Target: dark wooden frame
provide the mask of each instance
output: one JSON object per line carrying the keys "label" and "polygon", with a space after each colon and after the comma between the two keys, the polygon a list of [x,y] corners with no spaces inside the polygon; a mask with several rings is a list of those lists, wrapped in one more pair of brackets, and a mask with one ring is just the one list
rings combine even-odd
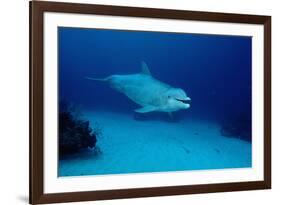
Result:
{"label": "dark wooden frame", "polygon": [[[271,189],[271,16],[248,15],[205,12],[143,8],[126,7],[67,3],[49,2],[31,1],[30,4],[30,203],[33,204],[98,200],[128,198],[189,194],[219,192],[248,190],[261,189]],[[43,12],[58,12],[107,15],[158,18],[221,22],[255,24],[263,25],[264,29],[264,181],[258,181],[231,183],[212,184],[159,187],[113,190],[64,193],[44,194],[43,189],[43,98],[44,94],[43,89],[43,83],[44,79],[43,74]]]}

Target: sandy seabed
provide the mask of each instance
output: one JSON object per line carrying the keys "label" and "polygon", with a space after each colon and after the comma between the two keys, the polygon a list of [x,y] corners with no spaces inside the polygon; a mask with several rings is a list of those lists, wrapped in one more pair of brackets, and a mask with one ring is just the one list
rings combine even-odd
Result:
{"label": "sandy seabed", "polygon": [[205,121],[193,121],[190,119],[183,119],[177,122],[170,122],[158,120],[135,120],[133,114],[128,114],[98,111],[99,112],[91,112],[87,111],[84,116],[89,121],[92,127],[96,123],[102,128],[102,135],[98,137],[97,145],[102,153],[98,154],[93,150],[80,153],[59,160],[59,176],[73,176],[92,175],[115,174],[177,171],[211,169],[236,168],[242,168],[251,167],[252,160],[251,147],[251,143],[235,138],[231,138],[225,137],[220,134],[220,128],[218,124]]}

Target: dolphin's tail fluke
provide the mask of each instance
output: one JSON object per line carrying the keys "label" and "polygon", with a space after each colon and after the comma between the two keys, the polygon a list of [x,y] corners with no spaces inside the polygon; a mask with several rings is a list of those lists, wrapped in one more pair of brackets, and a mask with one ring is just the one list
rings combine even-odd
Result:
{"label": "dolphin's tail fluke", "polygon": [[84,78],[88,80],[99,81],[103,81],[104,82],[108,80],[108,77],[100,79],[101,78],[96,78],[86,77]]}

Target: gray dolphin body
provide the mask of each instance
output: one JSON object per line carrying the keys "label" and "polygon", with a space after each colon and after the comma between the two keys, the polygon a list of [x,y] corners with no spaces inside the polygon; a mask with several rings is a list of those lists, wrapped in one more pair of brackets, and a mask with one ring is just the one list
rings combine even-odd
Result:
{"label": "gray dolphin body", "polygon": [[141,73],[126,75],[112,75],[103,79],[99,79],[87,77],[85,77],[86,79],[107,82],[114,89],[124,94],[130,99],[142,107],[135,110],[135,112],[144,113],[156,111],[161,112],[166,112],[170,113],[182,109],[186,109],[190,107],[189,101],[191,100],[182,89],[178,88],[174,88],[169,85],[162,82],[152,77],[152,76],[146,64],[142,61],[142,71]]}

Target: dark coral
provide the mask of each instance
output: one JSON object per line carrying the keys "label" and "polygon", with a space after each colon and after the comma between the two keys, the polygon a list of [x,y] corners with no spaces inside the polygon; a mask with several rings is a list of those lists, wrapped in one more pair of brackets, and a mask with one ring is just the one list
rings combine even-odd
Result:
{"label": "dark coral", "polygon": [[97,133],[93,132],[93,131],[89,124],[89,121],[80,118],[67,104],[64,104],[60,106],[59,118],[59,152],[60,156],[66,154],[76,153],[77,152],[84,148],[93,148],[96,146],[97,138]]}

